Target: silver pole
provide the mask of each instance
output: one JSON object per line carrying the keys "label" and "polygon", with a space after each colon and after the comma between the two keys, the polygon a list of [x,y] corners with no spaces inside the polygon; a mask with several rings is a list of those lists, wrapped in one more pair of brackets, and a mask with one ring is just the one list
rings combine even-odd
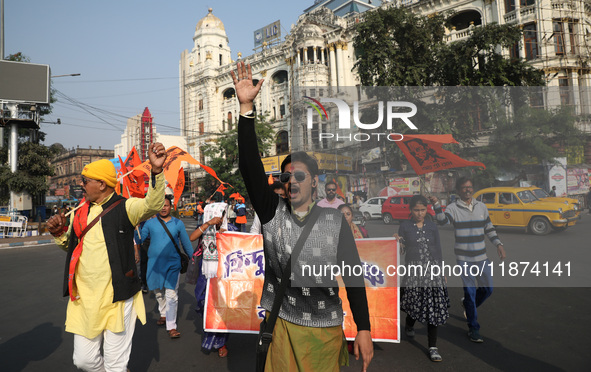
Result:
{"label": "silver pole", "polygon": [[[4,60],[4,53],[5,34],[4,30],[5,28],[4,23],[5,25],[4,18],[4,0],[0,0],[0,60]],[[0,148],[1,150],[4,146],[4,127],[0,127]]]}
{"label": "silver pole", "polygon": [[[12,122],[10,130],[9,159],[9,163],[12,174],[18,170],[18,130],[18,125]],[[11,190],[10,193],[10,198],[9,213],[16,209],[16,193]],[[8,106],[10,110],[12,118],[18,118],[18,105],[15,103],[10,103]]]}
{"label": "silver pole", "polygon": [[4,25],[4,0],[0,0],[0,25],[1,23],[0,32],[0,60],[4,59],[5,38],[4,33],[5,26]]}

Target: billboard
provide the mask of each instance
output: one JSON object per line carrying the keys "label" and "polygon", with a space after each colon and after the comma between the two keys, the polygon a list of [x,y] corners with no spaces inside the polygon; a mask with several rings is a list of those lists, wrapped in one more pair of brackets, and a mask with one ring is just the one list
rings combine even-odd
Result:
{"label": "billboard", "polygon": [[281,38],[281,30],[280,21],[278,20],[267,26],[254,31],[254,45],[255,49],[261,47],[265,41],[268,43],[272,41],[277,40]]}
{"label": "billboard", "polygon": [[49,65],[34,64],[30,63],[0,60],[0,100],[15,102],[21,102],[45,104],[49,104],[50,100],[50,70]]}

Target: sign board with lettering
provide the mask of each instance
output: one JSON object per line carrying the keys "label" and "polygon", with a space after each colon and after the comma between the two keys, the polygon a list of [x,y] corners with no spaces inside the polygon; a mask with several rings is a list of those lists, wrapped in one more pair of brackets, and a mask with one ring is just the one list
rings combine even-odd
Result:
{"label": "sign board with lettering", "polygon": [[263,46],[264,42],[270,43],[272,41],[279,40],[281,37],[281,30],[280,21],[278,20],[267,26],[254,31],[254,45],[255,49]]}

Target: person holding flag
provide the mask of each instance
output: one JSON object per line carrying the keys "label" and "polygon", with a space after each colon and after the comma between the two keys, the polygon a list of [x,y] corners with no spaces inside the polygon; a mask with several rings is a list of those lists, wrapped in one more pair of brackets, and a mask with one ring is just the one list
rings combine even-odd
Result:
{"label": "person holding flag", "polygon": [[134,246],[133,242],[134,226],[156,214],[162,207],[164,199],[164,182],[163,165],[167,157],[164,147],[161,143],[153,143],[149,150],[149,161],[151,168],[150,186],[146,197],[125,199],[114,192],[117,181],[115,166],[108,160],[104,159],[93,162],[85,166],[81,174],[84,200],[70,217],[69,226],[64,214],[52,216],[47,223],[47,227],[59,247],[67,251],[64,279],[64,296],[69,296],[65,327],[66,332],[74,333],[73,361],[76,366],[85,371],[125,371],[130,357],[133,336],[137,317],[144,325],[146,321],[145,308],[134,257]]}

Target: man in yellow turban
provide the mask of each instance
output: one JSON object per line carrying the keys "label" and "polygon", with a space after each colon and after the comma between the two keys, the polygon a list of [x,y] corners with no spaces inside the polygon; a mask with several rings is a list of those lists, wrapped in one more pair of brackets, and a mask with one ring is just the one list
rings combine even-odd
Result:
{"label": "man in yellow turban", "polygon": [[134,257],[133,232],[136,225],[156,214],[163,207],[165,183],[162,169],[166,156],[165,147],[159,143],[153,143],[149,150],[149,160],[152,168],[149,191],[144,199],[134,198],[126,199],[114,192],[117,181],[115,168],[109,160],[99,160],[86,165],[81,174],[84,199],[71,217],[68,226],[64,213],[49,218],[47,225],[57,245],[68,252],[64,275],[64,296],[69,296],[66,320],[66,331],[74,334],[74,347],[73,358],[75,366],[86,371],[125,371],[130,357],[133,336],[137,317],[144,325],[146,321],[145,308]]}

